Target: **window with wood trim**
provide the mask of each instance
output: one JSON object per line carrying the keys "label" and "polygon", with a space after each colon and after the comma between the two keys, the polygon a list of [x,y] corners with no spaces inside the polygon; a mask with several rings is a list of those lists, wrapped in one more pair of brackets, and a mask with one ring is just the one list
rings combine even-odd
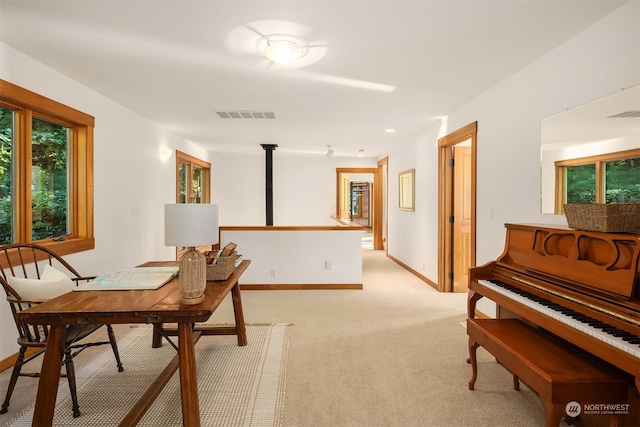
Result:
{"label": "window with wood trim", "polygon": [[176,203],[210,203],[210,173],[211,165],[207,162],[179,151],[176,151],[177,172],[176,199]]}
{"label": "window with wood trim", "polygon": [[0,79],[0,244],[33,242],[46,246],[55,246],[55,251],[62,255],[94,248],[93,221],[93,139],[94,117]]}
{"label": "window with wood trim", "polygon": [[[176,175],[176,203],[210,203],[210,188],[211,165],[207,162],[180,151],[176,151],[176,164],[177,168]],[[184,247],[176,249],[176,259],[179,259],[186,249]],[[212,247],[204,247],[199,250],[208,250]]]}
{"label": "window with wood trim", "polygon": [[556,174],[556,213],[563,213],[563,204],[570,203],[640,203],[640,149],[633,149],[619,152],[581,158],[564,160],[555,162]]}

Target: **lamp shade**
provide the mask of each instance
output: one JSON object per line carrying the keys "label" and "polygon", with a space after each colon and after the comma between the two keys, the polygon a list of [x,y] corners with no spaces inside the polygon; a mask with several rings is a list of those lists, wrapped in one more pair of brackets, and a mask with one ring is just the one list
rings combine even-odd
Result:
{"label": "lamp shade", "polygon": [[202,246],[215,244],[219,243],[219,226],[218,205],[212,204],[167,204],[165,207],[165,246],[174,246],[178,247],[187,246]]}

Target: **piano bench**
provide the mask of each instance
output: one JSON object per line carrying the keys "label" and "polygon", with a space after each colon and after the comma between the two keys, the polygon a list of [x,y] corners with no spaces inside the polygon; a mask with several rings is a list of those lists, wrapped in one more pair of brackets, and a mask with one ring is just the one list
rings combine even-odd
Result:
{"label": "piano bench", "polygon": [[[546,422],[547,427],[558,427],[566,411],[567,403],[576,402],[583,408],[585,404],[624,404],[628,402],[628,379],[620,372],[578,349],[541,330],[534,328],[517,319],[482,319],[468,318],[467,323],[467,333],[469,337],[469,350],[473,373],[468,388],[473,391],[477,375],[476,351],[479,346],[483,347],[497,359],[514,377],[514,389],[519,391],[519,379],[537,393],[545,410]],[[624,416],[610,415],[609,424],[615,426],[622,422]]]}

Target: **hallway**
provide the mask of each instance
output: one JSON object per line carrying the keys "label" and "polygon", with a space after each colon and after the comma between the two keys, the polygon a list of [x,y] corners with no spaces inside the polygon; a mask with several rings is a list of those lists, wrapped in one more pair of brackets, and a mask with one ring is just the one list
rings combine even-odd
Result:
{"label": "hallway", "polygon": [[362,248],[368,250],[373,250],[373,236],[371,232],[363,231],[362,244]]}

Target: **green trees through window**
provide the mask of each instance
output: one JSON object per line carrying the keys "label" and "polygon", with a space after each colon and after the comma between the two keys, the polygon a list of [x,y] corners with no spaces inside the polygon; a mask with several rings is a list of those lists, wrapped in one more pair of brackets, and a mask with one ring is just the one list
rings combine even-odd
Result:
{"label": "green trees through window", "polygon": [[12,179],[13,179],[12,160],[13,140],[13,111],[0,106],[0,244],[4,244],[11,243],[13,239]]}
{"label": "green trees through window", "polygon": [[566,174],[566,181],[567,193],[566,195],[567,203],[573,204],[586,203],[596,203],[596,169],[595,164],[586,164],[588,165],[583,165],[567,167]]}
{"label": "green trees through window", "polygon": [[605,163],[605,187],[606,203],[640,203],[640,157],[608,162]]}
{"label": "green trees through window", "polygon": [[557,198],[559,208],[565,203],[640,203],[640,149],[584,158],[565,160],[556,162],[558,186],[560,192]]}
{"label": "green trees through window", "polygon": [[[31,228],[32,240],[35,241],[68,234],[68,211],[68,152],[69,128],[34,117],[31,124],[31,203]],[[15,240],[15,215],[13,207],[16,206],[15,169],[16,160],[12,157],[16,151],[14,137],[14,110],[0,106],[0,244],[10,243]]]}
{"label": "green trees through window", "polygon": [[57,124],[34,118],[32,123],[32,241],[68,234],[68,204],[67,200],[68,178],[67,158],[69,135],[69,128]]}

